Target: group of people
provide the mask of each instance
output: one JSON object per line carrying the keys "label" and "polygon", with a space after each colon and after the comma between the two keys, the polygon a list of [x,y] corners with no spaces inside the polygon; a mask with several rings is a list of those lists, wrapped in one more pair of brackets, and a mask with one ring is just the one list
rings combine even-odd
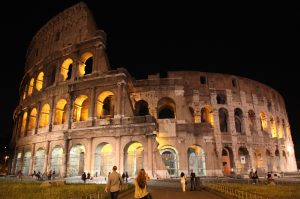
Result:
{"label": "group of people", "polygon": [[94,178],[92,177],[91,176],[89,172],[86,174],[84,171],[83,174],[82,173],[81,178],[84,182],[85,184],[87,179],[91,180]]}
{"label": "group of people", "polygon": [[[111,199],[117,199],[120,189],[121,185],[124,183],[124,178],[126,178],[126,183],[128,178],[129,177],[127,172],[123,173],[122,176],[117,172],[117,166],[113,166],[113,171],[109,174],[107,182],[105,189],[105,192],[110,192]],[[135,198],[144,199],[151,199],[151,197],[150,193],[147,188],[147,183],[150,179],[144,169],[140,169],[138,175],[134,180],[135,189],[134,196]]]}
{"label": "group of people", "polygon": [[259,177],[258,179],[257,169],[254,173],[252,168],[251,171],[249,173],[249,179],[252,179],[252,183],[255,184],[257,184],[258,182]]}
{"label": "group of people", "polygon": [[[181,172],[180,178],[181,188],[182,186],[182,191],[184,192],[186,191],[186,187],[188,183],[187,178],[184,173],[185,172]],[[192,171],[194,170],[191,170],[190,177],[191,191],[195,191],[196,189],[196,176],[194,172]]]}

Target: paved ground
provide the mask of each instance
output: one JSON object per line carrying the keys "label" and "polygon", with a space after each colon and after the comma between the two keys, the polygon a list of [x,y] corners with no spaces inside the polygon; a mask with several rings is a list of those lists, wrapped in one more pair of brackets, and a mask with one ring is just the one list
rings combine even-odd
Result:
{"label": "paved ground", "polygon": [[[188,184],[188,189],[186,192],[182,192],[179,182],[179,180],[174,180],[172,181],[152,181],[150,182],[148,187],[151,193],[153,199],[200,199],[198,198],[205,199],[221,199],[223,198],[219,196],[205,190],[189,191],[189,186]],[[132,192],[119,199],[134,199],[134,192]]]}

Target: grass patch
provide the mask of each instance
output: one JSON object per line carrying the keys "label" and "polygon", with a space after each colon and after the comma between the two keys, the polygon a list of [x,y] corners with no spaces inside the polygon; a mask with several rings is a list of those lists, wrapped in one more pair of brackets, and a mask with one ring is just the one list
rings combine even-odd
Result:
{"label": "grass patch", "polygon": [[259,195],[272,198],[281,199],[293,199],[300,198],[300,185],[298,184],[291,184],[277,185],[279,184],[273,185],[267,185],[261,184],[257,185],[253,184],[249,184],[229,183],[221,183],[224,185],[238,190],[245,191],[258,194]]}
{"label": "grass patch", "polygon": [[[102,192],[103,198],[108,198],[108,194],[104,192],[105,185],[91,184],[67,184],[62,186],[54,187],[55,186],[49,187],[41,187],[40,184],[42,183],[32,182],[0,182],[0,198],[11,199],[31,199],[35,198],[50,199],[80,198],[84,198],[91,193],[99,193],[100,196]],[[132,187],[130,184],[127,188],[128,189]]]}

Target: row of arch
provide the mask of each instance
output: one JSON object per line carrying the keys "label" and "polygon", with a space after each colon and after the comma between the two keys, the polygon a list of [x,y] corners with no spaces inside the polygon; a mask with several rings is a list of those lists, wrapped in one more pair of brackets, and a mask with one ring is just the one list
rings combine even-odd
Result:
{"label": "row of arch", "polygon": [[[64,152],[62,147],[58,145],[52,150],[50,158],[50,165],[47,169],[55,170],[56,174],[61,176],[63,172],[63,164],[68,165],[67,172],[67,176],[77,176],[82,174],[87,169],[84,168],[86,155],[85,156],[86,151],[84,145],[78,144],[72,147],[69,152],[69,158],[68,163],[64,163]],[[110,172],[115,162],[114,158],[115,154],[112,144],[104,142],[96,146],[95,154],[91,154],[94,159],[94,171],[91,173],[103,176],[107,176],[108,172]],[[136,176],[139,169],[145,168],[144,161],[144,146],[139,142],[130,142],[124,148],[124,171],[128,172],[129,176]],[[38,148],[35,154],[33,167],[30,172],[30,165],[32,160],[31,151],[26,151],[22,156],[21,152],[17,154],[15,172],[22,170],[24,175],[29,175],[34,171],[43,173],[46,172],[45,158],[46,154],[44,148]],[[198,176],[202,176],[206,175],[206,156],[203,148],[197,145],[192,145],[187,149],[188,165],[188,171],[193,170]],[[167,171],[170,176],[179,176],[179,158],[177,150],[173,146],[167,145],[160,148],[160,153],[164,164]]]}
{"label": "row of arch", "polygon": [[[238,162],[240,162],[239,167],[239,172],[248,173],[249,169],[254,168],[262,173],[274,171],[286,171],[288,163],[289,152],[282,151],[282,155],[277,148],[272,154],[269,149],[257,148],[254,151],[253,155],[254,161],[254,165],[251,164],[251,159],[249,151],[246,147],[239,147],[238,152]],[[222,159],[223,171],[224,175],[228,175],[237,167],[236,163],[234,159],[233,151],[231,147],[225,146],[222,151]]]}
{"label": "row of arch", "polygon": [[[36,77],[36,78],[32,77],[29,82],[29,84],[26,84],[23,91],[23,99],[27,99],[25,98],[33,94],[34,90],[39,91],[41,91],[44,86],[44,76],[45,76],[43,71],[40,71]],[[93,54],[90,52],[86,52],[81,55],[79,60],[78,61],[78,76],[81,77],[92,73],[93,69]],[[70,58],[66,58],[61,65],[59,73],[59,81],[66,81],[71,79],[72,75],[74,61]],[[54,71],[54,75],[56,73],[55,69]]]}
{"label": "row of arch", "polygon": [[[280,120],[278,116],[276,119],[276,123],[272,116],[271,115],[269,122],[270,120],[269,126],[270,124],[271,133],[272,137],[277,137],[282,138],[289,133],[289,127],[285,124],[285,120],[284,119]],[[234,111],[234,119],[235,129],[237,133],[245,133],[245,123],[243,111],[239,108],[235,108]],[[223,132],[229,132],[230,129],[228,111],[224,108],[220,108],[218,112],[219,112],[219,117],[220,131]],[[248,121],[248,125],[250,132],[254,134],[258,131],[255,112],[253,110],[249,110],[247,115]],[[261,130],[264,132],[268,132],[268,121],[265,113],[260,111],[259,118]]]}

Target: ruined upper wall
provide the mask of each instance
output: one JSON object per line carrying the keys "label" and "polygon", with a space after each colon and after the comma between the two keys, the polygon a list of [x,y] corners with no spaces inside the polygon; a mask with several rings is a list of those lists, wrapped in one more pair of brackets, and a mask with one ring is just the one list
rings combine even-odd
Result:
{"label": "ruined upper wall", "polygon": [[102,37],[102,41],[105,42],[105,33],[102,31],[96,31],[97,27],[91,12],[85,3],[81,2],[65,10],[54,17],[47,23],[36,33],[31,42],[27,51],[26,58],[26,70],[40,63],[48,56],[64,48],[84,41],[97,36]]}

